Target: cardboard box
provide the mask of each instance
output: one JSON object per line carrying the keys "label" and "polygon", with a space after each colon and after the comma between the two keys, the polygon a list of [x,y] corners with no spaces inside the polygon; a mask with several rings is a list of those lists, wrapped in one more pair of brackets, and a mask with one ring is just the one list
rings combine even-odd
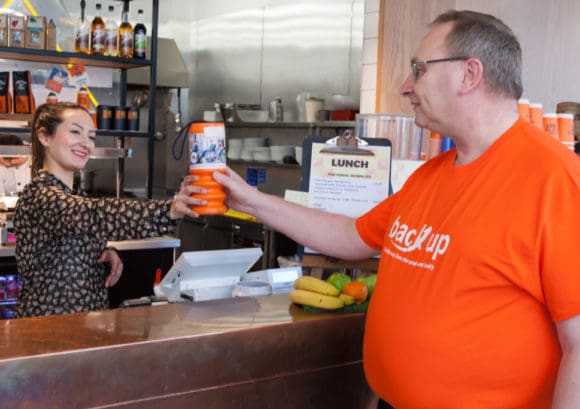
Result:
{"label": "cardboard box", "polygon": [[8,16],[5,14],[0,14],[0,46],[8,46]]}
{"label": "cardboard box", "polygon": [[25,47],[35,49],[46,49],[46,17],[41,17],[29,16],[26,21],[25,38]]}
{"label": "cardboard box", "polygon": [[8,15],[8,46],[13,47],[24,47],[25,43],[25,18],[22,16],[12,15]]}

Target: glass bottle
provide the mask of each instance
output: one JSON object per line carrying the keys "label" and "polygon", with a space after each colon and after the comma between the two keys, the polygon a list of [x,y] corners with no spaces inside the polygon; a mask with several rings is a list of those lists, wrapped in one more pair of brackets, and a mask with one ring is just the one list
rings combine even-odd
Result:
{"label": "glass bottle", "polygon": [[104,55],[107,56],[116,57],[118,54],[118,46],[119,28],[114,16],[114,5],[109,5],[108,9],[109,13],[105,25],[105,46]]}
{"label": "glass bottle", "polygon": [[85,12],[84,7],[81,7],[81,18],[75,31],[75,39],[74,48],[76,53],[90,54],[90,26],[88,22],[85,18]]}
{"label": "glass bottle", "polygon": [[103,20],[101,16],[100,17],[101,4],[97,2],[96,7],[96,14],[91,24],[90,30],[91,36],[91,54],[96,55],[104,55],[105,35],[105,25]]}
{"label": "glass bottle", "polygon": [[84,108],[88,110],[90,110],[90,102],[88,90],[85,85],[78,90],[77,97],[77,104]]}
{"label": "glass bottle", "polygon": [[146,58],[147,46],[147,31],[146,27],[143,22],[143,10],[139,8],[138,13],[138,22],[134,28],[134,49],[133,58],[144,59]]}
{"label": "glass bottle", "polygon": [[122,22],[119,28],[119,57],[124,58],[133,58],[133,27],[129,22],[128,15],[128,11],[124,10],[122,14]]}

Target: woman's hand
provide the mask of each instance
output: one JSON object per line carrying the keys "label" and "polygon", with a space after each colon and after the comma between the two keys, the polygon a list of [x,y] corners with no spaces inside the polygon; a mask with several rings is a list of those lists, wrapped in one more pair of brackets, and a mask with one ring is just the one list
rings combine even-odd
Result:
{"label": "woman's hand", "polygon": [[123,269],[123,264],[121,259],[116,250],[112,248],[106,248],[96,262],[100,264],[105,263],[109,263],[111,267],[110,273],[105,282],[106,288],[111,287],[117,283],[122,273]]}
{"label": "woman's hand", "polygon": [[183,218],[186,215],[194,218],[199,216],[196,212],[192,210],[192,207],[206,205],[207,203],[206,199],[192,197],[193,194],[200,194],[202,195],[206,193],[206,189],[200,186],[195,186],[191,184],[199,179],[199,177],[194,175],[187,175],[182,180],[179,192],[175,195],[170,208],[170,218],[174,220]]}

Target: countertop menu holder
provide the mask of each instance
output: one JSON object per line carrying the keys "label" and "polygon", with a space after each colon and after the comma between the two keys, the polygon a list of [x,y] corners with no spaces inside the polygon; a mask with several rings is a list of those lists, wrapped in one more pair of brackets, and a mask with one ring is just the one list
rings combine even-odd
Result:
{"label": "countertop menu holder", "polygon": [[[350,130],[346,130],[342,135],[329,139],[318,136],[308,136],[303,143],[303,156],[301,184],[301,191],[309,192],[311,206],[322,210],[351,215],[355,217],[366,212],[392,193],[391,180],[391,140],[380,138],[359,138],[354,136]],[[378,268],[378,258],[355,261],[337,259],[316,253],[310,249],[302,247],[298,250],[302,255],[302,266],[310,269],[310,275],[321,278],[325,269],[340,270],[348,270],[354,279],[359,271],[376,272]],[[350,201],[354,196],[357,201]]]}

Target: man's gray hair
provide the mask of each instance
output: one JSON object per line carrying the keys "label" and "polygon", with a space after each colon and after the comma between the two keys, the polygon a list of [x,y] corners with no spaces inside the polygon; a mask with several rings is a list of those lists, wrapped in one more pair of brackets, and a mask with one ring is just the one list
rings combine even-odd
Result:
{"label": "man's gray hair", "polygon": [[433,26],[451,22],[453,27],[446,40],[446,45],[451,56],[467,56],[477,58],[483,63],[483,78],[488,87],[495,93],[519,99],[523,91],[521,67],[522,63],[521,48],[518,40],[510,28],[500,20],[492,15],[471,11],[464,11],[450,10],[438,16],[430,25]]}

